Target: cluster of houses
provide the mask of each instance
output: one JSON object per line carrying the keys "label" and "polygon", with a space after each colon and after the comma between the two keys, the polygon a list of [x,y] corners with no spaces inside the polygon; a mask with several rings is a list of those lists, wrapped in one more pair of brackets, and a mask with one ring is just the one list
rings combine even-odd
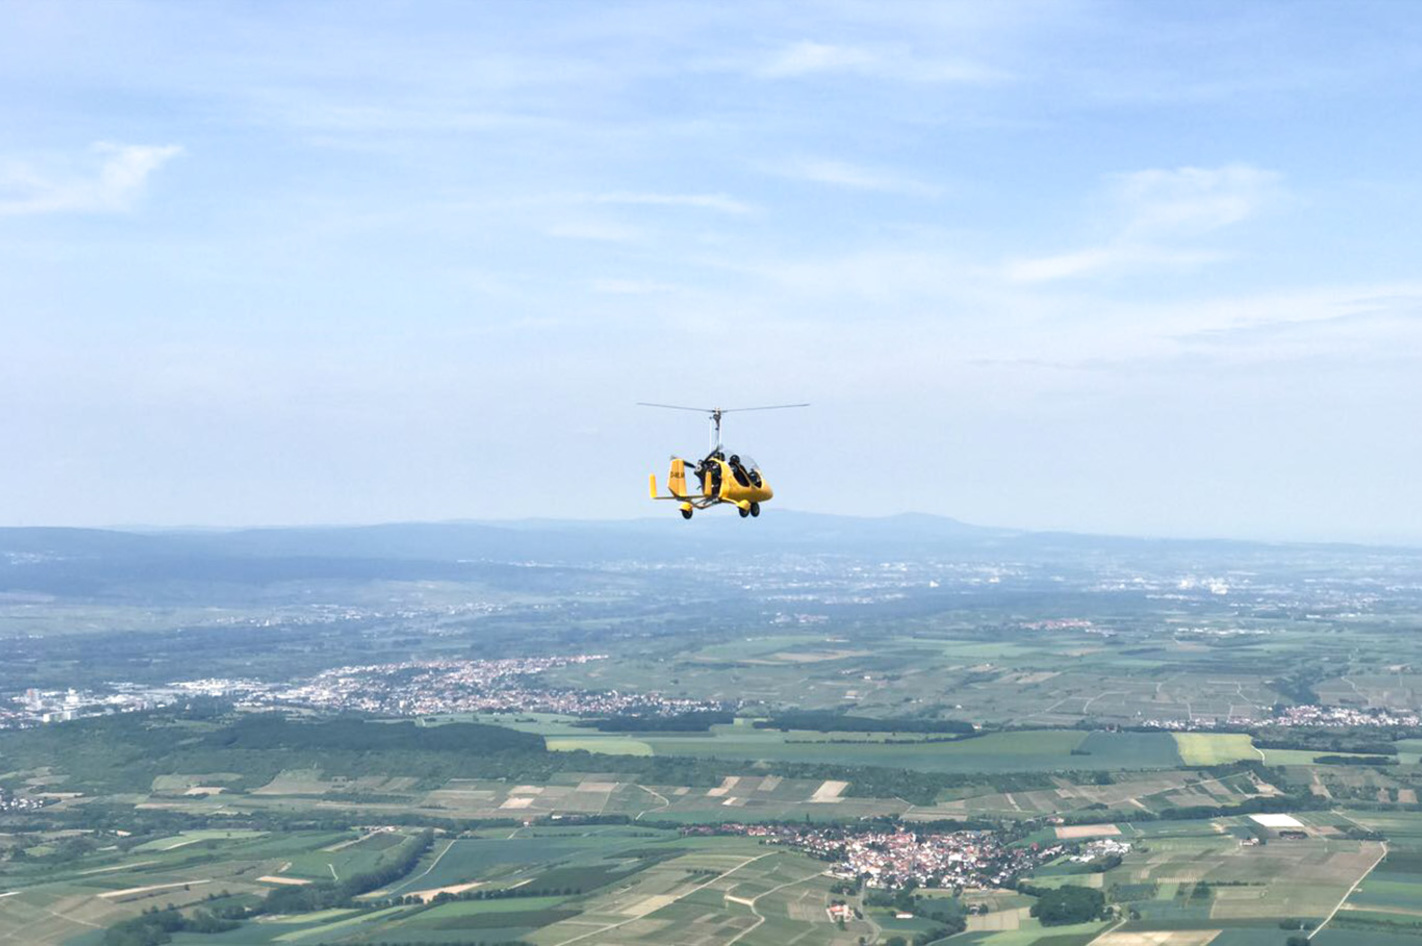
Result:
{"label": "cluster of houses", "polygon": [[665,697],[658,694],[568,689],[542,686],[536,677],[548,670],[607,658],[603,654],[557,657],[535,657],[488,660],[444,660],[336,668],[319,674],[304,683],[274,688],[265,695],[270,703],[388,715],[429,715],[480,712],[544,712],[583,716],[628,714],[665,715],[720,709],[720,705],[703,701]]}
{"label": "cluster of houses", "polygon": [[542,685],[537,677],[548,670],[605,659],[600,653],[558,657],[534,657],[487,660],[439,660],[336,668],[302,681],[274,683],[240,678],[208,678],[180,681],[157,687],[117,682],[106,694],[75,690],[28,690],[10,700],[13,708],[0,705],[0,728],[22,728],[46,723],[168,706],[198,697],[224,698],[250,710],[289,706],[335,711],[404,716],[488,712],[543,712],[582,716],[625,715],[664,716],[723,709],[720,703],[667,697],[654,693],[579,690]]}
{"label": "cluster of houses", "polygon": [[1049,860],[1067,851],[1062,843],[1046,847],[1036,845],[1008,846],[995,831],[919,832],[908,830],[855,830],[842,827],[788,824],[725,824],[718,830],[764,839],[769,843],[786,844],[833,864],[830,873],[843,879],[861,881],[868,887],[899,888],[912,884],[928,887],[974,887],[1005,886]]}
{"label": "cluster of houses", "polygon": [[1079,863],[1091,863],[1099,859],[1109,858],[1113,856],[1122,857],[1132,850],[1132,845],[1128,842],[1110,838],[1091,840],[1083,845],[1077,854],[1069,856],[1071,861]]}
{"label": "cluster of houses", "polygon": [[1177,731],[1228,730],[1254,729],[1263,726],[1326,728],[1371,728],[1416,727],[1422,724],[1422,715],[1411,711],[1376,708],[1361,709],[1352,707],[1305,704],[1283,707],[1268,716],[1195,717],[1187,720],[1177,719],[1146,719],[1142,724],[1146,727]]}
{"label": "cluster of houses", "polygon": [[7,813],[38,810],[46,805],[50,799],[33,797],[13,794],[0,787],[0,812]]}

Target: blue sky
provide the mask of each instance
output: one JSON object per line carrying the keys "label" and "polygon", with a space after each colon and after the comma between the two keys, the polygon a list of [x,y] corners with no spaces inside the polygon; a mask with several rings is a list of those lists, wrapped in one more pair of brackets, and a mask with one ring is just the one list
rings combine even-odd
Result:
{"label": "blue sky", "polygon": [[1422,13],[1409,3],[171,3],[3,1],[0,56],[0,522],[17,525],[256,524],[541,516],[607,518],[671,513],[645,500],[645,474],[706,441],[697,417],[633,407],[636,400],[730,406],[810,400],[811,410],[728,417],[727,443],[761,459],[784,507],[872,515],[919,510],[995,525],[1146,534],[1421,541],[1422,274],[1419,270]]}

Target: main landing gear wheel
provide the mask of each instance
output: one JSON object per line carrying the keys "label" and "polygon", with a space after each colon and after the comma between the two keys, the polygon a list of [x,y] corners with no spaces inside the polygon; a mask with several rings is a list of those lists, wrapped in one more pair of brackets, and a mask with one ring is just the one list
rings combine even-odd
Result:
{"label": "main landing gear wheel", "polygon": [[688,520],[692,518],[693,514],[693,510],[689,509],[682,509],[680,511],[683,518]]}
{"label": "main landing gear wheel", "polygon": [[758,502],[753,502],[750,507],[750,515],[757,518],[760,514],[760,506]]}
{"label": "main landing gear wheel", "polygon": [[743,518],[749,517],[751,513],[750,509],[743,507],[738,507],[739,515]]}

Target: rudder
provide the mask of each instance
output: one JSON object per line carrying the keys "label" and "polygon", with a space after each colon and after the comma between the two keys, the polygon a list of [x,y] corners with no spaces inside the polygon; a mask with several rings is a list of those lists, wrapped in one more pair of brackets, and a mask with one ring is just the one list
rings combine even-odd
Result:
{"label": "rudder", "polygon": [[684,498],[687,494],[685,472],[685,461],[677,458],[671,461],[671,467],[668,480],[669,491],[675,496]]}

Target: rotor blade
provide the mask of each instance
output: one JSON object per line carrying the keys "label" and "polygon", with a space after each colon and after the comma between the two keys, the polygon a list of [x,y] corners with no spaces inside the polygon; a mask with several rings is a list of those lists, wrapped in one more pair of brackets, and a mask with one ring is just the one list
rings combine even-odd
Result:
{"label": "rotor blade", "polygon": [[717,409],[714,408],[710,409],[646,402],[636,402],[637,406],[645,406],[658,408],[673,409],[705,413],[714,413]]}
{"label": "rotor blade", "polygon": [[798,403],[794,404],[788,404],[742,408],[722,409],[721,413],[754,411],[778,409],[799,408],[812,406],[808,403]]}
{"label": "rotor blade", "polygon": [[717,413],[722,413],[756,411],[810,407],[810,403],[800,403],[764,406],[725,409],[721,408],[705,408],[647,402],[636,402],[636,406],[645,406],[657,408],[672,409],[712,414]]}

